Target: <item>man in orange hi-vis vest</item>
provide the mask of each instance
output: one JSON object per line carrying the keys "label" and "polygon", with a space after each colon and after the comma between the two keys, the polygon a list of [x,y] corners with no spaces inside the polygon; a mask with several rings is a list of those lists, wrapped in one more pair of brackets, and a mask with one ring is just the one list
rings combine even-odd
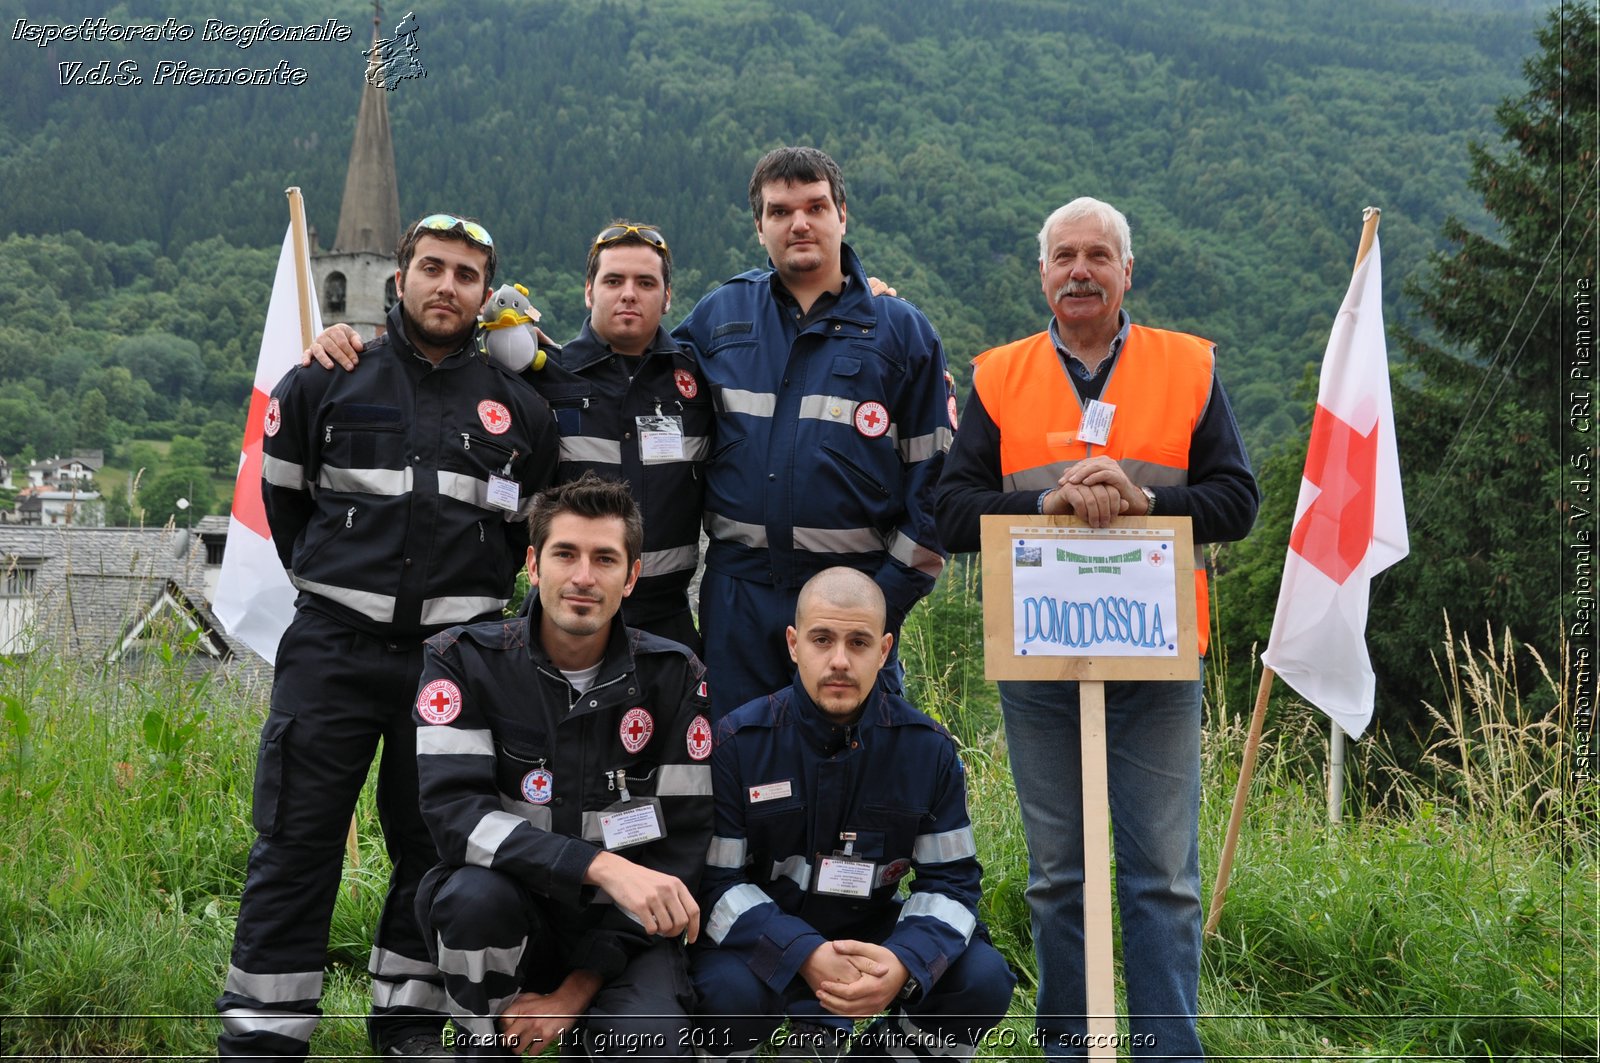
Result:
{"label": "man in orange hi-vis vest", "polygon": [[[1253,524],[1260,498],[1229,403],[1215,374],[1215,346],[1198,337],[1133,324],[1121,304],[1132,283],[1133,256],[1127,219],[1110,205],[1085,196],[1054,211],[1039,234],[1041,283],[1053,317],[1045,331],[985,352],[974,361],[973,388],[940,482],[937,505],[940,538],[950,551],[976,551],[982,513],[1071,513],[1100,528],[1120,514],[1190,516],[1196,544],[1241,539]],[[1182,1060],[1203,1058],[1196,1022],[1201,930],[1197,829],[1200,761],[1201,682],[1106,683],[1110,796],[1132,1056]],[[1083,915],[1083,850],[1077,683],[1004,681],[998,684],[1013,774],[1030,852],[1029,899],[1039,971],[1037,1021],[1049,1059],[1083,1056],[1087,1040]],[[1196,553],[1196,582],[1201,654],[1207,646],[1207,586],[1203,558]]]}

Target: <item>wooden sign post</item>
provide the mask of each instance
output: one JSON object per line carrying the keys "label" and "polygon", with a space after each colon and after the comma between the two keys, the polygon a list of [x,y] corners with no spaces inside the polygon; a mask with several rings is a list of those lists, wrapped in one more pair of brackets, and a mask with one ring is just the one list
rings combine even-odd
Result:
{"label": "wooden sign post", "polygon": [[1107,529],[1094,529],[1072,517],[1002,515],[982,517],[982,543],[985,667],[986,679],[1078,681],[1083,798],[1085,967],[1090,1060],[1115,1060],[1116,1017],[1112,951],[1111,864],[1104,682],[1111,681],[1195,680],[1200,674],[1191,521],[1186,517],[1119,518]]}

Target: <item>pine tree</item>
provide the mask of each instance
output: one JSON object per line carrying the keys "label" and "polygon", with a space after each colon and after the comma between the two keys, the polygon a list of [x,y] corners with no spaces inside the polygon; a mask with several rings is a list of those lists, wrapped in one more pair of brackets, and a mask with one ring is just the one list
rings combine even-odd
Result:
{"label": "pine tree", "polygon": [[[1595,10],[1590,4],[1567,4],[1552,13],[1538,34],[1540,49],[1525,65],[1529,91],[1502,103],[1495,115],[1510,148],[1503,155],[1474,144],[1472,186],[1498,225],[1497,235],[1480,234],[1453,216],[1443,227],[1450,248],[1433,256],[1431,277],[1407,287],[1436,331],[1398,337],[1408,364],[1394,396],[1412,542],[1412,558],[1388,572],[1375,589],[1369,631],[1382,689],[1415,719],[1417,699],[1440,694],[1429,654],[1441,643],[1445,611],[1458,638],[1465,633],[1481,644],[1486,630],[1530,644],[1553,666],[1561,628],[1560,569],[1568,358],[1573,354],[1573,301],[1582,279],[1595,277],[1597,98],[1600,94]],[[1519,678],[1530,689],[1538,674],[1529,666]]]}

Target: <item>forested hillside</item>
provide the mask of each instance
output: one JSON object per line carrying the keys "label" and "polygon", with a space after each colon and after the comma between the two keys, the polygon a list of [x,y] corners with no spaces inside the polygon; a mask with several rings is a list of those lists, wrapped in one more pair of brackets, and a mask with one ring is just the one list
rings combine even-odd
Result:
{"label": "forested hillside", "polygon": [[[1258,454],[1305,417],[1292,388],[1321,349],[1349,269],[1362,206],[1382,205],[1390,319],[1405,325],[1415,316],[1400,292],[1438,242],[1444,216],[1483,217],[1467,185],[1467,140],[1492,136],[1492,105],[1512,90],[1537,17],[1528,5],[1395,3],[1390,0],[1273,5],[1136,0],[1112,5],[1046,0],[660,0],[636,2],[480,0],[417,6],[419,57],[429,73],[389,94],[404,215],[444,206],[477,212],[500,238],[506,275],[527,281],[563,335],[582,319],[577,270],[589,235],[613,213],[662,223],[679,259],[677,312],[725,275],[759,262],[743,188],[756,154],[780,142],[815,142],[839,158],[850,181],[850,237],[873,271],[894,280],[940,327],[959,377],[975,352],[1043,323],[1031,242],[1044,213],[1085,192],[1119,203],[1135,226],[1135,315],[1216,338],[1241,422]],[[286,221],[282,188],[300,184],[325,245],[335,226],[371,14],[363,4],[271,0],[257,5],[138,5],[106,12],[114,20],[308,24],[333,16],[354,31],[349,43],[83,42],[16,40],[15,22],[76,23],[83,9],[64,3],[0,3],[8,33],[0,82],[0,234],[18,234],[0,290],[0,399],[51,410],[54,429],[0,416],[0,453],[65,446],[61,433],[104,430],[104,418],[65,422],[98,389],[116,420],[137,423],[139,412],[104,376],[120,338],[158,328],[193,344],[205,374],[171,372],[143,401],[149,418],[171,416],[161,398],[215,406],[243,396],[267,276],[250,250],[275,247]],[[293,64],[306,70],[305,84],[260,87],[153,84],[151,74],[162,58],[209,66]],[[137,62],[141,85],[60,85],[60,62]],[[44,240],[79,231],[68,254]]]}

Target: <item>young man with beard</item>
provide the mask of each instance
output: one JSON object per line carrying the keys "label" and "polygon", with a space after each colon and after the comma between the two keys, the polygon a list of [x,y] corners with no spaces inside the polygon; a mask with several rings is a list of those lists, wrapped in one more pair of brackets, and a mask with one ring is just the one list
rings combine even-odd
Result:
{"label": "young man with beard", "polygon": [[[708,1053],[746,1059],[787,1016],[794,1055],[830,1059],[842,1053],[854,1021],[886,1013],[858,1036],[850,1057],[971,1059],[977,1040],[1006,1014],[1015,978],[978,923],[981,873],[966,804],[964,771],[952,739],[939,725],[876,683],[891,649],[883,592],[870,576],[850,568],[829,568],[804,584],[785,640],[798,675],[789,687],[740,707],[719,722],[712,765],[716,815],[704,880],[705,938],[693,954],[694,981],[702,1003],[702,1037]],[[902,901],[897,892],[909,874],[910,894]]]}
{"label": "young man with beard", "polygon": [[531,387],[476,354],[476,317],[495,274],[492,236],[473,219],[434,213],[410,227],[398,251],[397,292],[386,332],[354,373],[294,370],[275,388],[265,417],[263,497],[275,544],[299,594],[295,617],[280,644],[269,717],[264,725],[254,786],[253,819],[256,830],[224,992],[218,1002],[224,1029],[217,1046],[222,1057],[304,1058],[318,1019],[329,928],[350,817],[380,738],[384,744],[376,799],[393,871],[371,958],[373,1008],[368,1037],[384,1056],[438,1056],[446,1001],[413,912],[417,883],[437,858],[417,806],[415,731],[410,718],[426,637],[454,624],[500,615],[527,542],[524,506],[553,476],[558,444],[552,417]]}

